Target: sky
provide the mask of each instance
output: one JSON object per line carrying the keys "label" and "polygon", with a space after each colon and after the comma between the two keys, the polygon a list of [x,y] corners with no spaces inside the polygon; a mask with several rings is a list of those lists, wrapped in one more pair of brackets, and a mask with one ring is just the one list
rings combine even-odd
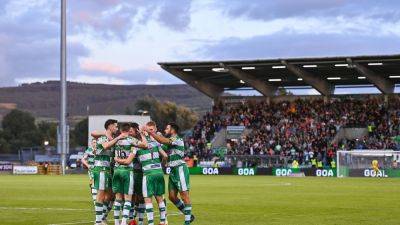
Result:
{"label": "sky", "polygon": [[[67,75],[69,81],[92,83],[121,84],[174,84],[183,82],[161,69],[156,62],[240,59],[362,55],[400,54],[400,1],[394,0],[328,0],[279,0],[274,1],[254,0],[192,0],[67,0],[67,42],[68,58]],[[39,82],[59,79],[60,13],[60,0],[0,0],[0,86],[16,86],[23,83]]]}

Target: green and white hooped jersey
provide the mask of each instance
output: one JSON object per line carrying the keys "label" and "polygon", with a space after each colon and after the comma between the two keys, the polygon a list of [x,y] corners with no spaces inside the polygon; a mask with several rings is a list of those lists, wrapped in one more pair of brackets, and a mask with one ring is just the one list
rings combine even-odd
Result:
{"label": "green and white hooped jersey", "polygon": [[177,135],[175,136],[170,137],[170,139],[172,143],[171,145],[164,145],[163,148],[167,152],[168,156],[168,166],[171,167],[176,167],[185,163],[184,159],[183,161],[185,148],[183,139]]}
{"label": "green and white hooped jersey", "polygon": [[[137,151],[137,147],[140,143],[141,142],[137,139],[133,137],[129,137],[122,139],[117,142],[114,147],[114,152],[115,156],[119,158],[124,159],[128,158],[131,153],[135,154],[136,156]],[[134,166],[133,162],[127,165],[123,164],[119,164],[118,162],[115,162],[114,168],[129,168],[133,169],[135,167]]]}
{"label": "green and white hooped jersey", "polygon": [[146,175],[159,174],[163,174],[159,152],[159,148],[161,147],[159,143],[147,137],[148,147],[148,149],[139,149],[137,153],[137,157],[142,166],[143,174]]}
{"label": "green and white hooped jersey", "polygon": [[87,161],[90,166],[93,166],[94,164],[94,159],[95,155],[93,151],[92,147],[88,147],[84,153],[84,157],[87,158]]}
{"label": "green and white hooped jersey", "polygon": [[112,154],[113,154],[111,150],[105,150],[102,145],[102,144],[107,142],[109,141],[107,137],[108,136],[102,136],[97,139],[97,144],[95,152],[94,161],[94,168],[97,169],[102,169],[109,170],[111,169],[110,164],[111,166],[111,162]]}

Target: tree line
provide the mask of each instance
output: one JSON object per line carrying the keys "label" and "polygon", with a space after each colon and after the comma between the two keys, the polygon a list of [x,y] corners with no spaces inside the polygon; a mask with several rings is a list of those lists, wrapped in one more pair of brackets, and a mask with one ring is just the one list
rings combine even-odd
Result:
{"label": "tree line", "polygon": [[[31,113],[15,109],[4,116],[1,124],[0,135],[0,153],[17,153],[21,148],[28,147],[44,147],[47,140],[49,146],[57,146],[57,123],[43,121],[37,122],[35,118]],[[187,130],[192,128],[198,119],[196,113],[186,107],[177,105],[172,102],[161,102],[153,97],[144,97],[131,106],[126,107],[125,114],[132,115],[146,111],[150,116],[158,125],[159,129],[163,129],[168,122],[174,122],[178,124],[182,130]],[[87,146],[88,128],[88,118],[85,118],[74,125],[70,131],[70,147]]]}

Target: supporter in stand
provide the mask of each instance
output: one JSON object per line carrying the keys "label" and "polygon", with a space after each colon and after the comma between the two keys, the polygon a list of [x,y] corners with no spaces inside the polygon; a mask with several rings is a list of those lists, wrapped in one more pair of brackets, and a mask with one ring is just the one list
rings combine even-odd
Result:
{"label": "supporter in stand", "polygon": [[[227,154],[234,155],[276,155],[298,161],[300,165],[311,165],[311,159],[315,157],[317,161],[329,166],[335,157],[336,151],[340,149],[390,149],[399,150],[400,144],[400,120],[400,101],[398,97],[394,97],[385,104],[382,98],[366,98],[362,100],[348,98],[338,99],[332,99],[326,103],[321,99],[307,100],[299,99],[292,102],[286,101],[268,104],[264,102],[255,102],[251,101],[225,108],[221,105],[214,106],[211,112],[206,113],[194,128],[192,136],[187,139],[188,149],[201,160],[212,160],[213,152],[207,145],[221,128],[231,125],[242,126],[252,130],[248,135],[242,136],[238,141],[227,141]],[[368,129],[368,135],[360,139],[352,140],[344,140],[339,143],[334,143],[334,138],[341,127],[359,127]]]}

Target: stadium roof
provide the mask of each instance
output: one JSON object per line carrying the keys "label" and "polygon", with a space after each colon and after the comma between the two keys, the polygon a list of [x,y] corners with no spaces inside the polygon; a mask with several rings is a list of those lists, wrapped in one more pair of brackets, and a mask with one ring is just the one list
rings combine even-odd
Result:
{"label": "stadium roof", "polygon": [[300,88],[308,87],[312,87],[325,96],[333,95],[335,87],[342,86],[375,85],[383,94],[389,94],[394,92],[395,84],[400,83],[400,55],[382,55],[380,56],[353,56],[310,58],[289,58],[246,60],[218,61],[186,62],[162,62],[158,63],[162,68],[205,94],[212,98],[217,98],[226,90],[233,90],[247,88],[255,89],[265,96],[274,96],[278,87],[296,87]]}

